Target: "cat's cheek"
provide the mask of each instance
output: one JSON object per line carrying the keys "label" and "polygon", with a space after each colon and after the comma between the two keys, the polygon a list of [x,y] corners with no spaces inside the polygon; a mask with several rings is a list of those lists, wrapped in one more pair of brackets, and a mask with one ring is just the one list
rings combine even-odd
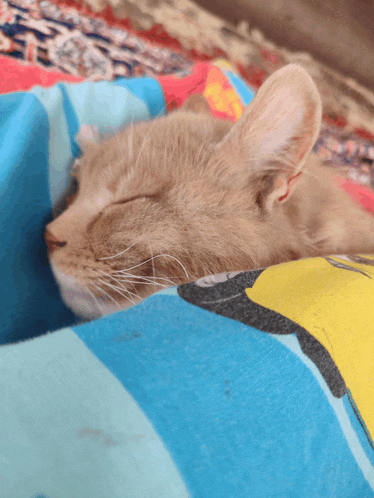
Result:
{"label": "cat's cheek", "polygon": [[63,273],[51,259],[50,265],[55,278],[58,284],[62,299],[68,308],[72,310],[74,314],[86,320],[92,320],[119,310],[113,303],[103,301],[100,299],[95,297],[87,291],[86,287],[82,286],[73,278]]}

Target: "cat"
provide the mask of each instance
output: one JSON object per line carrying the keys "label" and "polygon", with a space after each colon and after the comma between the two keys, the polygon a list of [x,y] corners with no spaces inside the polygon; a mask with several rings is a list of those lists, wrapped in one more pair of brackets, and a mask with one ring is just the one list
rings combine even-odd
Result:
{"label": "cat", "polygon": [[127,307],[163,288],[192,281],[211,274],[260,268],[300,258],[333,254],[374,253],[374,218],[364,211],[336,184],[334,171],[321,164],[311,151],[320,131],[322,107],[319,93],[313,81],[304,69],[292,64],[277,71],[267,79],[236,124],[213,118],[203,96],[191,96],[181,109],[151,121],[134,124],[112,137],[102,140],[95,128],[84,126],[76,138],[83,152],[78,173],[79,188],[74,200],[64,212],[47,225],[45,237],[49,248],[50,264],[65,302],[79,317],[90,319]]}

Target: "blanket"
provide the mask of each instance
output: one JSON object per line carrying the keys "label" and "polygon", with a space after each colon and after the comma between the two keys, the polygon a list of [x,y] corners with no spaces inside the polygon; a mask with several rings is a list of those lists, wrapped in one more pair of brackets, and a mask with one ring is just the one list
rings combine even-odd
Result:
{"label": "blanket", "polygon": [[223,274],[157,293],[133,308],[78,326],[67,328],[26,341],[0,347],[0,395],[2,402],[0,432],[3,497],[17,498],[21,496],[47,498],[59,497],[200,498],[290,497],[321,498],[351,497],[370,498],[374,496],[373,395],[372,379],[374,374],[373,257],[348,258],[333,257],[308,259],[256,271]]}

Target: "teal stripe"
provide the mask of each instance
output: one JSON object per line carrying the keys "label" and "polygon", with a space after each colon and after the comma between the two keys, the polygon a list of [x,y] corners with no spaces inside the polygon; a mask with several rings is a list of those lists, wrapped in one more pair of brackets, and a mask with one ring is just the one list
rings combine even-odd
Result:
{"label": "teal stripe", "polygon": [[97,83],[88,82],[77,85],[63,85],[77,116],[79,127],[83,124],[97,126],[101,133],[107,133],[122,127],[127,123],[133,121],[133,122],[150,119],[150,113],[146,103],[131,93],[128,89],[111,82],[99,82]]}

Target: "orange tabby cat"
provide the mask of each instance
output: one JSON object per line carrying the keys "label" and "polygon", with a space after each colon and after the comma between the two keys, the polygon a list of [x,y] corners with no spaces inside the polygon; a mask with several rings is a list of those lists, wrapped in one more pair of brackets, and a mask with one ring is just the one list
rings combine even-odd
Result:
{"label": "orange tabby cat", "polygon": [[317,158],[310,154],[320,129],[321,103],[317,88],[306,72],[296,65],[289,65],[276,72],[265,82],[238,122],[234,124],[212,118],[199,97],[192,97],[183,108],[165,117],[131,126],[115,136],[97,143],[94,129],[84,126],[78,137],[83,153],[79,170],[79,192],[69,208],[47,226],[46,234],[52,268],[66,304],[83,318],[93,318],[128,306],[165,287],[194,280],[209,274],[258,268],[299,258],[336,253],[374,253],[374,219],[351,200],[334,182],[334,172],[318,164]]}

